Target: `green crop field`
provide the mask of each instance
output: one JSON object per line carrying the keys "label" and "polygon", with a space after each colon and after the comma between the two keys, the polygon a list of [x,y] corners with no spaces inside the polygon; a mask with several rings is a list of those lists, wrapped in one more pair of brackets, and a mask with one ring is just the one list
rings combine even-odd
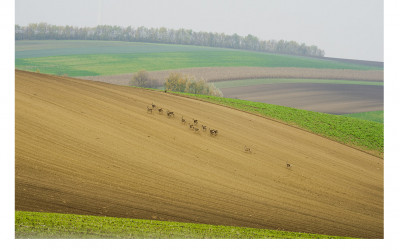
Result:
{"label": "green crop field", "polygon": [[266,79],[251,79],[239,80],[225,81],[215,82],[214,85],[219,88],[237,87],[242,86],[246,86],[266,84],[289,83],[308,83],[329,84],[347,84],[366,85],[370,85],[383,86],[383,82],[360,81],[346,80],[340,80],[318,79],[294,79],[272,78],[268,78]]}
{"label": "green crop field", "polygon": [[160,221],[94,216],[67,214],[15,211],[15,238],[20,239],[34,238],[38,239],[49,239],[53,238],[74,239],[80,238],[84,239],[95,238],[99,239],[103,238],[112,239],[218,239],[318,239],[344,239],[344,237],[292,232],[229,226],[220,226],[201,224]]}
{"label": "green crop field", "polygon": [[351,146],[357,147],[361,149],[376,152],[377,155],[382,155],[384,150],[384,128],[382,123],[348,117],[297,109],[293,108],[270,104],[228,98],[199,95],[184,93],[175,93],[183,95],[235,108],[241,110],[247,111],[277,120],[282,121],[287,124],[296,126],[311,132]]}
{"label": "green crop field", "polygon": [[124,42],[96,41],[55,41],[16,41],[16,55],[15,65],[17,69],[32,71],[38,71],[42,73],[73,76],[111,75],[137,72],[142,69],[149,71],[172,69],[200,67],[219,67],[240,66],[263,67],[290,67],[313,68],[348,69],[368,70],[380,68],[320,59],[294,56],[271,54],[238,50],[193,46]]}
{"label": "green crop field", "polygon": [[72,40],[20,40],[15,43],[15,59],[24,58],[46,57],[53,56],[76,55],[101,54],[129,54],[152,53],[181,52],[206,51],[216,51],[221,50],[217,48],[196,46],[178,45],[132,42],[106,41],[73,40]]}
{"label": "green crop field", "polygon": [[371,111],[369,112],[363,112],[359,113],[347,114],[342,115],[342,116],[351,117],[364,120],[372,121],[380,123],[383,123],[384,121],[384,111]]}

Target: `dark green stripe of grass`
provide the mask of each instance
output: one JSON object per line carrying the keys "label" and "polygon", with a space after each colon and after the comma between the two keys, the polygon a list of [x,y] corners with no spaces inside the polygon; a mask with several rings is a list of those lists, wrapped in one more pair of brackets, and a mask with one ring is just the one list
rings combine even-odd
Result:
{"label": "dark green stripe of grass", "polygon": [[253,239],[257,238],[270,239],[329,239],[346,238],[342,237],[313,234],[250,228],[226,226],[218,226],[202,224],[172,222],[162,221],[133,219],[109,217],[94,216],[67,214],[31,212],[16,211],[15,218],[15,238],[38,238],[45,239],[54,238],[73,239],[82,238],[86,239],[91,238],[125,239],[129,238],[146,239],[233,239]]}
{"label": "dark green stripe of grass", "polygon": [[311,132],[351,146],[355,146],[361,149],[375,151],[379,154],[383,153],[384,147],[384,141],[383,124],[371,121],[342,116],[328,114],[298,109],[276,105],[228,98],[199,95],[184,93],[178,93],[208,101],[261,115],[270,118],[281,121],[290,125],[296,126]]}
{"label": "dark green stripe of grass", "polygon": [[345,114],[341,116],[351,117],[359,119],[372,121],[382,123],[384,122],[384,111],[372,111],[368,112],[363,112],[359,113]]}

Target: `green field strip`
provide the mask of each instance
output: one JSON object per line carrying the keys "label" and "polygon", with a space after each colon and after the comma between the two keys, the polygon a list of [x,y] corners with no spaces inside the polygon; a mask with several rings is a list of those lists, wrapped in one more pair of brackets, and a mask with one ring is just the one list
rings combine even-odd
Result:
{"label": "green field strip", "polygon": [[282,56],[240,51],[209,51],[205,52],[193,51],[188,52],[147,53],[125,54],[101,54],[79,55],[58,56],[16,59],[15,64],[17,69],[32,71],[38,69],[41,73],[54,74],[61,72],[70,76],[86,76],[89,74],[83,74],[79,72],[91,72],[90,75],[112,75],[130,73],[136,72],[140,70],[155,71],[160,70],[205,67],[235,67],[239,66],[258,67],[299,67],[303,68],[362,69],[362,67],[345,65],[328,61],[323,61],[319,62],[315,59],[311,59]]}
{"label": "green field strip", "polygon": [[262,78],[258,79],[251,79],[237,80],[225,81],[215,82],[214,85],[219,88],[237,87],[257,85],[268,84],[291,83],[305,83],[326,84],[349,84],[364,85],[368,85],[383,86],[383,82],[362,81],[346,80],[341,80],[319,79],[302,79],[292,78],[294,79],[288,78]]}
{"label": "green field strip", "polygon": [[15,58],[22,58],[45,57],[53,56],[76,55],[103,54],[129,54],[152,53],[178,52],[197,51],[217,51],[222,49],[216,48],[199,46],[181,45],[163,44],[132,42],[106,41],[74,40],[22,40],[20,41],[16,41],[15,45]]}
{"label": "green field strip", "polygon": [[314,58],[295,56],[272,54],[248,51],[228,49],[183,45],[123,42],[89,41],[16,41],[15,67],[22,70],[33,71],[38,71],[42,73],[74,76],[107,75],[133,73],[143,69],[149,71],[203,67],[234,67],[238,66],[261,67],[286,67],[332,69],[346,69],[367,70],[376,69],[381,70],[381,68]]}
{"label": "green field strip", "polygon": [[99,239],[103,238],[110,239],[343,239],[348,237],[343,237],[304,233],[271,230],[240,227],[211,225],[203,224],[187,223],[134,219],[83,215],[51,213],[15,211],[15,238],[20,239],[61,239]]}
{"label": "green field strip", "polygon": [[384,123],[384,111],[372,111],[368,112],[364,112],[348,114],[343,114],[342,116],[355,118],[365,120],[381,123]]}
{"label": "green field strip", "polygon": [[190,94],[188,93],[177,93],[175,94],[183,95],[230,107],[260,115],[269,118],[283,122],[290,125],[298,127],[315,134],[320,135],[335,141],[363,150],[375,152],[374,154],[378,156],[382,155],[384,151],[384,128],[383,124],[372,121],[337,115],[316,112],[298,109],[276,105],[228,98]]}

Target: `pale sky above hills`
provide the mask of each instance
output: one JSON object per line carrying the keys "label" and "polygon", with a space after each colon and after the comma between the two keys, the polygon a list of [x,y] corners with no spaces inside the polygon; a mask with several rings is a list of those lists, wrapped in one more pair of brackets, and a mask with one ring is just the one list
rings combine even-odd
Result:
{"label": "pale sky above hills", "polygon": [[250,34],[254,35],[263,40],[292,40],[309,45],[315,45],[325,50],[326,56],[356,59],[383,61],[383,0],[338,0],[332,1],[310,0],[202,0],[170,0],[166,1],[154,0],[141,0],[137,1],[117,0],[16,0],[16,24],[25,25],[30,23],[43,22],[58,25],[87,26],[91,27],[101,24],[138,27],[142,26],[149,27],[184,28],[196,31],[217,32],[229,34],[236,33],[243,36]]}

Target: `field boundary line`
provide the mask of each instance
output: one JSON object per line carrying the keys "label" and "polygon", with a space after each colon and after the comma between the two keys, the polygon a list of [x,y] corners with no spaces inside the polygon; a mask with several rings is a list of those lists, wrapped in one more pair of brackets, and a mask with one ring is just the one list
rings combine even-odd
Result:
{"label": "field boundary line", "polygon": [[200,101],[217,105],[239,111],[249,114],[254,115],[259,117],[291,127],[308,133],[322,137],[329,140],[343,145],[359,151],[378,158],[383,159],[383,154],[382,152],[382,157],[378,155],[369,152],[360,148],[334,140],[331,138],[327,137],[323,135],[317,134],[303,128],[290,124],[284,122],[280,120],[276,120],[276,119],[259,114],[229,106],[217,103],[212,102],[202,99],[191,96],[184,95],[175,93],[167,92],[167,94],[178,96],[186,98]]}
{"label": "field boundary line", "polygon": [[[303,128],[286,123],[280,120],[274,119],[270,117],[264,116],[260,114],[255,113],[248,111],[243,110],[229,106],[217,103],[212,102],[199,98],[192,96],[181,94],[170,92],[165,92],[166,94],[184,98],[200,101],[205,103],[209,103],[223,107],[235,110],[242,112],[260,117],[283,125],[289,126],[296,129],[318,136],[351,148],[375,157],[381,159],[385,158],[384,157],[384,153],[382,153],[382,155],[375,154],[362,149],[333,139],[320,134],[317,134]],[[137,88],[140,89],[157,93],[161,93],[164,91],[149,88],[133,87],[133,88]],[[100,83],[103,84],[112,84],[110,83],[102,82],[97,80],[79,79],[81,80]],[[132,86],[122,86],[125,87],[130,87],[132,88]]]}

